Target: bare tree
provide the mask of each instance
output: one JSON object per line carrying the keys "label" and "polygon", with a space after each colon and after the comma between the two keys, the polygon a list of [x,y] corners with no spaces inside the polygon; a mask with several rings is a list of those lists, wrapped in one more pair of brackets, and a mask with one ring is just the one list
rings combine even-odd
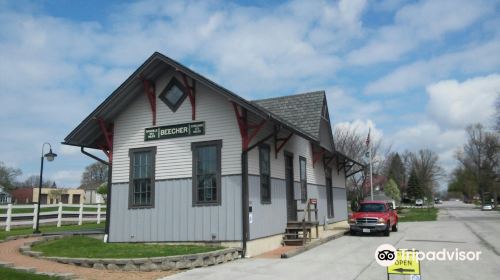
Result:
{"label": "bare tree", "polygon": [[22,174],[22,171],[19,169],[6,166],[3,162],[0,161],[0,185],[10,189],[11,188],[15,185],[16,178]]}
{"label": "bare tree", "polygon": [[500,140],[499,133],[491,131],[486,131],[481,124],[467,126],[466,130],[468,139],[462,150],[460,150],[456,153],[456,157],[460,164],[460,168],[467,171],[469,174],[473,174],[473,184],[476,185],[484,204],[484,196],[485,192],[493,192],[495,199],[498,188],[498,182],[500,178]]}
{"label": "bare tree", "polygon": [[416,154],[412,154],[411,159],[412,163],[412,167],[416,174],[418,181],[420,185],[423,189],[427,196],[432,196],[436,190],[438,185],[438,181],[445,175],[445,171],[438,163],[439,159],[438,155],[434,151],[427,149],[422,149],[424,150],[419,150]]}
{"label": "bare tree", "polygon": [[[336,127],[333,136],[336,150],[344,154],[350,158],[366,165],[369,165],[367,156],[368,148],[366,144],[366,138],[367,136],[360,133],[355,128],[343,127]],[[371,139],[372,149],[372,159],[373,157],[372,165],[374,174],[381,174],[386,164],[387,156],[390,154],[391,146],[383,150],[383,145],[381,140],[377,140]],[[349,177],[347,182],[348,190],[348,195],[350,200],[357,199],[361,199],[364,197],[363,182],[368,175],[369,169],[365,168],[365,173],[361,172]]]}
{"label": "bare tree", "polygon": [[[340,127],[342,128],[335,128],[333,136],[336,150],[361,163],[368,163],[368,156],[367,158],[368,147],[366,144],[366,135],[361,134],[354,128]],[[391,152],[392,147],[390,146],[383,150],[383,144],[382,140],[377,140],[371,139],[373,164],[373,172],[376,174],[381,173],[386,163],[386,160]]]}
{"label": "bare tree", "polygon": [[[39,186],[39,182],[40,178],[39,175],[31,175],[20,184],[21,187],[28,187],[35,188]],[[42,187],[46,188],[50,188],[54,186],[55,186],[55,182],[51,180],[44,180],[42,183]]]}
{"label": "bare tree", "polygon": [[497,97],[497,99],[495,105],[496,110],[495,115],[495,121],[494,119],[495,124],[495,128],[497,132],[500,132],[500,92]]}
{"label": "bare tree", "polygon": [[95,163],[91,164],[86,167],[84,172],[82,175],[81,184],[81,188],[94,190],[98,188],[102,183],[107,182],[108,168],[105,164],[98,162]]}

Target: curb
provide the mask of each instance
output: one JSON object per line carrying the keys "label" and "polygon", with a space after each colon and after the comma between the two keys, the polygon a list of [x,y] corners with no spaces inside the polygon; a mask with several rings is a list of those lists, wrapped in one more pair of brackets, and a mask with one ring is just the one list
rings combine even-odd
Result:
{"label": "curb", "polygon": [[104,232],[100,231],[80,231],[82,232],[77,231],[73,231],[71,232],[53,232],[33,234],[17,235],[9,236],[2,240],[0,240],[0,244],[1,243],[14,240],[21,239],[36,237],[54,236],[65,235],[91,235],[104,234]]}
{"label": "curb", "polygon": [[65,280],[70,280],[78,278],[75,274],[71,273],[59,273],[41,272],[37,272],[35,268],[28,267],[16,266],[15,267],[13,263],[5,262],[0,262],[0,267],[12,269],[21,272],[26,272],[31,273],[36,275],[40,275],[58,277]]}
{"label": "curb", "polygon": [[102,258],[83,258],[51,257],[43,256],[42,252],[34,251],[30,250],[32,245],[52,240],[63,238],[65,236],[60,235],[56,236],[47,236],[35,241],[25,243],[19,249],[21,254],[32,257],[61,263],[74,265],[82,267],[105,270],[122,271],[164,271],[181,270],[215,265],[228,262],[240,258],[241,248],[228,248],[210,252],[192,254],[188,255],[167,256],[163,257],[139,258],[126,258],[122,259]]}
{"label": "curb", "polygon": [[346,229],[342,232],[326,237],[322,239],[317,240],[291,251],[282,254],[280,258],[290,258],[305,252],[316,247],[332,240],[337,239],[345,235],[350,231]]}

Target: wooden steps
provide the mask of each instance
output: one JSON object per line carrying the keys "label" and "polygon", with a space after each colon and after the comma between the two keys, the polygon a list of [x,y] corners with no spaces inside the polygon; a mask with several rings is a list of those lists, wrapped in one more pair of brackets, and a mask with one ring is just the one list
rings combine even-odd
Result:
{"label": "wooden steps", "polygon": [[284,245],[304,245],[312,239],[312,228],[317,226],[319,224],[318,222],[298,221],[291,221],[287,223],[287,226],[283,235],[283,241]]}
{"label": "wooden steps", "polygon": [[[315,227],[316,231],[316,238],[318,238],[318,229],[319,223],[317,217],[318,210],[316,203],[313,204],[314,208],[311,210],[311,204],[313,203],[308,202],[307,206],[303,209],[298,209],[297,212],[304,212],[304,219],[301,221],[288,221],[283,236],[283,245],[289,245],[302,246],[311,241],[312,239],[312,228]],[[315,214],[315,221],[311,221],[311,212]]]}

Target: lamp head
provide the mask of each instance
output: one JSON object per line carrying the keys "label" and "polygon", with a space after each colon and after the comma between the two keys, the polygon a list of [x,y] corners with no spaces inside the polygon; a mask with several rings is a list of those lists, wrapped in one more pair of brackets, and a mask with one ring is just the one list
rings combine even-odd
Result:
{"label": "lamp head", "polygon": [[56,156],[57,158],[57,154],[53,153],[51,148],[50,151],[46,154],[44,156],[49,162],[53,161],[55,158]]}

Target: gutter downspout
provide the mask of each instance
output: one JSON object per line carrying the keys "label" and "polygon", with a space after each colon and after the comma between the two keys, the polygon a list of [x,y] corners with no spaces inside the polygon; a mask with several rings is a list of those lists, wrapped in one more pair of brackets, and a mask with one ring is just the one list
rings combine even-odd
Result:
{"label": "gutter downspout", "polygon": [[107,235],[107,239],[109,239],[109,230],[111,218],[111,200],[112,190],[111,186],[112,172],[112,163],[104,160],[96,156],[85,151],[83,146],[81,146],[81,152],[85,155],[94,159],[108,166],[108,179],[107,183],[108,187],[108,191],[106,203],[106,215],[105,234]]}
{"label": "gutter downspout", "polygon": [[243,149],[241,157],[242,177],[242,236],[242,258],[246,258],[247,248],[247,241],[249,238],[249,202],[248,179],[248,152]]}

